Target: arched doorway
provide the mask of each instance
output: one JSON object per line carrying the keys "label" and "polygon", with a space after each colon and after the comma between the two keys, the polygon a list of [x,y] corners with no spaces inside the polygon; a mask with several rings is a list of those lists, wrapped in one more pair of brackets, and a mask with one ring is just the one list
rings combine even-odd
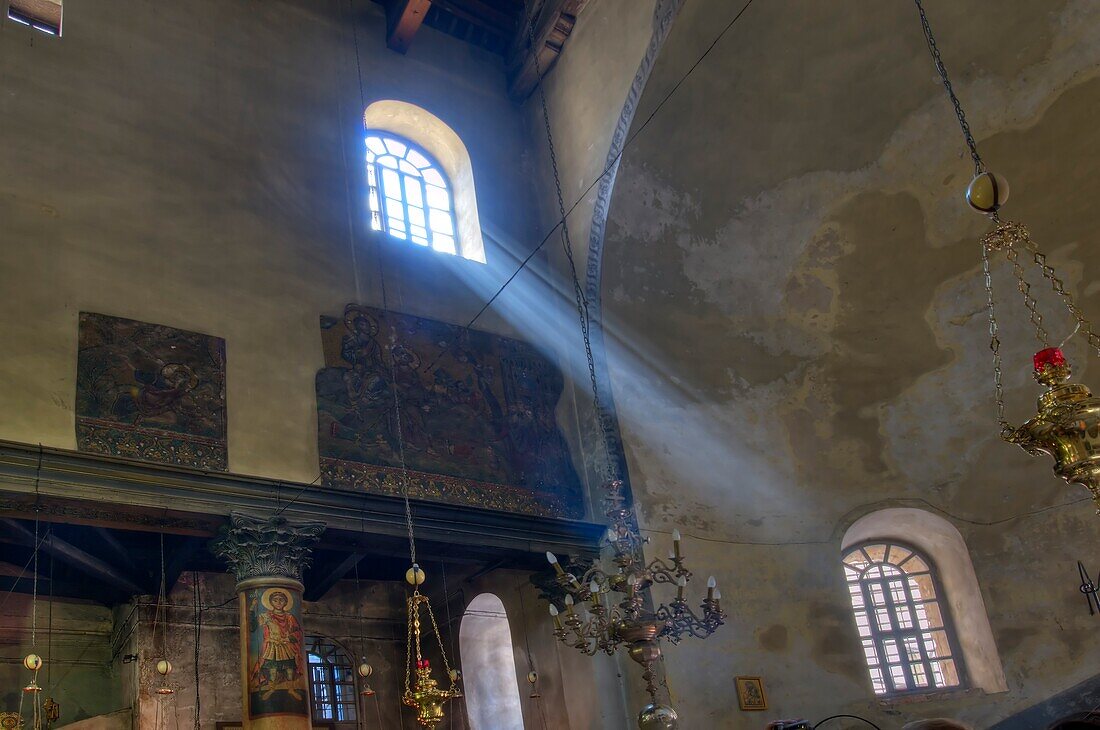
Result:
{"label": "arched doorway", "polygon": [[504,605],[495,594],[485,593],[474,598],[465,611],[460,628],[460,643],[467,708],[471,730],[524,730],[523,718],[510,627]]}

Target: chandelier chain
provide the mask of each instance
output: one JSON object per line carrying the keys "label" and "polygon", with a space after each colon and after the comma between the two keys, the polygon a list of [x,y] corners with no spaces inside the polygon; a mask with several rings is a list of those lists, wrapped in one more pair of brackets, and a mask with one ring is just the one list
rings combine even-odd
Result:
{"label": "chandelier chain", "polygon": [[542,79],[542,68],[535,42],[534,29],[539,16],[537,12],[528,26],[529,49],[535,65],[537,85],[554,181],[559,214],[563,247],[570,271],[591,386],[594,415],[601,442],[604,448],[606,461],[602,469],[607,480],[616,478],[616,469],[608,436],[608,424],[600,399],[594,358],[591,341],[591,320],[588,301],[584,294],[577,271],[567,220],[567,215],[547,102]]}
{"label": "chandelier chain", "polygon": [[1013,273],[1017,281],[1017,287],[1022,296],[1024,304],[1029,313],[1030,320],[1035,329],[1036,338],[1044,348],[1049,346],[1049,336],[1043,324],[1043,318],[1037,307],[1037,301],[1031,293],[1031,286],[1026,278],[1024,270],[1019,261],[1019,254],[1015,247],[1008,247],[1006,255],[1012,265]]}
{"label": "chandelier chain", "polygon": [[1052,289],[1062,300],[1065,306],[1075,320],[1080,331],[1086,338],[1092,348],[1100,355],[1100,335],[1094,332],[1090,321],[1083,314],[1077,305],[1071,293],[1067,291],[1064,284],[1053,268],[1047,264],[1045,255],[1041,251],[1030,235],[1025,242],[1026,248],[1032,255],[1034,261],[1044,277],[1050,281]]}
{"label": "chandelier chain", "polygon": [[985,165],[979,153],[964,112],[949,77],[921,0],[914,0],[919,14],[924,36],[938,74],[953,106],[955,114],[963,134],[973,162],[976,175],[985,172]]}
{"label": "chandelier chain", "polygon": [[1006,418],[1002,370],[1002,360],[1000,352],[999,326],[997,321],[995,299],[993,290],[988,247],[981,245],[981,252],[983,279],[987,296],[987,305],[990,339],[990,349],[992,353],[993,363],[996,407],[998,420],[1002,433],[1010,431],[1011,427]]}

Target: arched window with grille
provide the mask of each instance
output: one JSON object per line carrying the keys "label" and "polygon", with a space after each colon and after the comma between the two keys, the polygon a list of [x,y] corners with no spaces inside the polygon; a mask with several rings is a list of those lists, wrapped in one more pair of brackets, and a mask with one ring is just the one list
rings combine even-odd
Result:
{"label": "arched window with grille", "polygon": [[844,569],[855,618],[874,692],[878,695],[922,693],[960,687],[964,676],[947,612],[934,567],[926,557],[914,549],[895,542],[876,541],[851,548],[843,555]]}
{"label": "arched window with grille", "polygon": [[322,636],[306,636],[306,645],[310,683],[312,715],[314,723],[354,723],[356,719],[356,691],[354,669],[347,653],[338,644]]}
{"label": "arched window with grille", "polygon": [[441,167],[429,154],[409,140],[384,132],[369,132],[366,138],[368,178],[372,229],[388,232],[393,237],[449,254],[459,254],[456,229],[453,197],[450,183],[443,174]]}

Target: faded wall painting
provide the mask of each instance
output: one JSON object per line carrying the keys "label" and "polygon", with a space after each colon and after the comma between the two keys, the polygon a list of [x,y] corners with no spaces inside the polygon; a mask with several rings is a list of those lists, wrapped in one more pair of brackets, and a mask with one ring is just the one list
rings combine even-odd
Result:
{"label": "faded wall painting", "polygon": [[220,338],[154,324],[90,313],[80,313],[77,375],[76,424],[78,449],[85,451],[208,470],[227,470],[225,375],[225,341]]}
{"label": "faded wall painting", "polygon": [[247,613],[248,640],[247,677],[249,702],[248,713],[251,719],[274,715],[309,716],[307,675],[305,671],[304,636],[300,620],[301,600],[297,592],[278,587],[260,587],[245,591],[245,602]]}
{"label": "faded wall painting", "polygon": [[[527,343],[437,321],[349,304],[342,319],[323,317],[321,324],[326,366],[317,376],[319,447],[324,485],[399,496],[401,491],[398,421],[403,438],[405,462],[409,470],[409,497],[536,515],[579,519],[585,514],[581,485],[554,413],[563,389],[563,377],[556,367]],[[395,409],[395,390],[401,410]]]}

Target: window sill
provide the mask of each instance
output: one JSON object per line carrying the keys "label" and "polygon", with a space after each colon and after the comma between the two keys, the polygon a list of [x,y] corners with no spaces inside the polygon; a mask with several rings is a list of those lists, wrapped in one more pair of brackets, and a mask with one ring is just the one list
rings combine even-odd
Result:
{"label": "window sill", "polygon": [[979,688],[969,688],[967,689],[953,689],[914,694],[905,694],[882,698],[878,701],[879,707],[889,707],[922,703],[951,701],[984,696],[985,692]]}

